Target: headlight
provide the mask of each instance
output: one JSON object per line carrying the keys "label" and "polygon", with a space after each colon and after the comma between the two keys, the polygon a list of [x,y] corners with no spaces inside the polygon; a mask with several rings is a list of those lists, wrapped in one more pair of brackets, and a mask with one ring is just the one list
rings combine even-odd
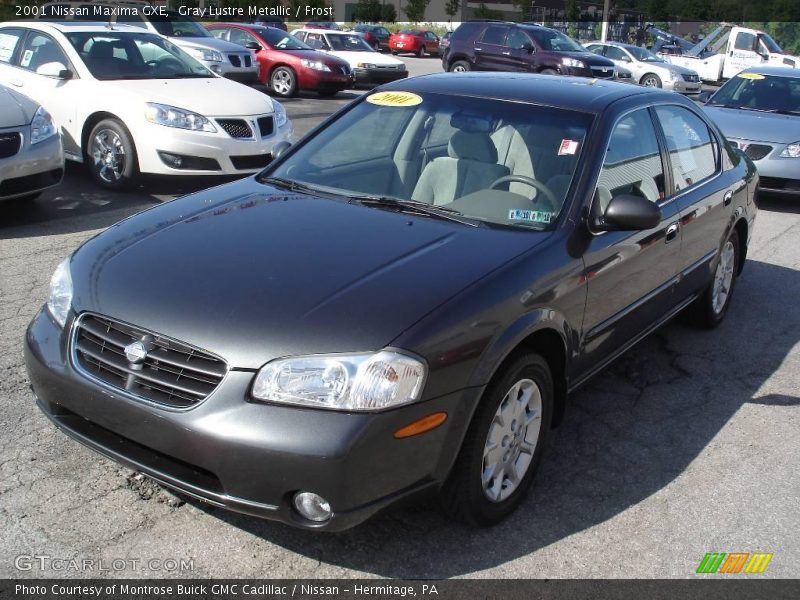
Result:
{"label": "headlight", "polygon": [[182,109],[166,105],[154,103],[146,103],[145,117],[149,122],[165,126],[197,131],[216,132],[216,129],[208,119],[198,114]]}
{"label": "headlight", "polygon": [[57,127],[52,116],[41,106],[36,112],[31,123],[31,145],[45,140],[57,134]]}
{"label": "headlight", "polygon": [[288,121],[288,117],[285,109],[281,103],[272,99],[273,108],[274,112],[275,125],[279,128],[284,126]]}
{"label": "headlight", "polygon": [[569,67],[578,68],[585,68],[586,64],[582,61],[574,58],[564,57],[562,60],[562,64]]}
{"label": "headlight", "polygon": [[253,397],[259,400],[329,409],[360,411],[380,410],[413,402],[420,399],[426,374],[426,366],[417,359],[391,351],[386,350],[371,354],[353,354],[308,356],[275,360],[261,368],[256,377],[252,391]]}
{"label": "headlight", "polygon": [[371,69],[376,68],[376,65],[371,63],[358,63],[358,68]]}
{"label": "headlight", "polygon": [[204,49],[200,48],[188,47],[183,49],[196,59],[208,62],[223,62],[223,57],[221,53],[213,50]]}
{"label": "headlight", "polygon": [[800,141],[788,145],[783,149],[779,156],[781,157],[794,158],[800,158]]}
{"label": "headlight", "polygon": [[330,72],[330,68],[325,64],[320,61],[317,61],[305,59],[301,59],[301,64],[305,67],[314,70],[326,72]]}
{"label": "headlight", "polygon": [[55,321],[63,328],[67,319],[71,305],[73,294],[73,288],[69,265],[70,260],[69,257],[61,262],[54,272],[51,279],[47,303],[48,310]]}

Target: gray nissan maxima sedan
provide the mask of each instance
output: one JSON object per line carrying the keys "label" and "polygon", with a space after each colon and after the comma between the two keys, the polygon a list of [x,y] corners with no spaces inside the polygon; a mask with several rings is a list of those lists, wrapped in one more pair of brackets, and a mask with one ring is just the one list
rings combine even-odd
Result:
{"label": "gray nissan maxima sedan", "polygon": [[60,183],[64,172],[64,157],[60,136],[51,116],[45,109],[24,95],[0,85],[0,201],[9,200],[25,201],[34,199],[44,190]]}
{"label": "gray nissan maxima sedan", "polygon": [[348,105],[291,148],[281,147],[271,165],[259,175],[184,197],[128,218],[86,242],[55,270],[46,305],[30,324],[25,341],[26,363],[39,408],[66,434],[164,484],[218,506],[307,528],[339,530],[356,525],[386,506],[419,494],[438,493],[448,513],[473,524],[493,525],[516,509],[531,484],[552,427],[563,418],[567,394],[683,308],[702,326],[713,327],[726,315],[754,226],[756,173],[751,161],[729,146],[718,129],[692,102],[674,93],[605,81],[520,74],[470,73],[426,76],[383,86]]}

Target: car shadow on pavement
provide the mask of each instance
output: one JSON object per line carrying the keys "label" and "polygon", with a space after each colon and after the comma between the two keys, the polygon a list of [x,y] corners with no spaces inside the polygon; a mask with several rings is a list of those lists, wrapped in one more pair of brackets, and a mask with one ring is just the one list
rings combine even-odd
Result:
{"label": "car shadow on pavement", "polygon": [[[403,578],[442,578],[462,575],[503,564],[606,521],[637,505],[683,475],[740,408],[749,403],[780,407],[800,404],[798,397],[770,393],[765,385],[800,339],[800,311],[786,311],[781,299],[800,296],[800,272],[750,259],[737,286],[737,292],[725,322],[715,331],[696,330],[677,319],[652,335],[572,396],[572,405],[562,425],[555,430],[532,492],[512,517],[491,529],[472,529],[446,519],[432,504],[392,509],[351,530],[335,534],[309,532],[192,503],[229,524],[290,550],[329,564],[383,576]],[[763,326],[782,319],[781,328]],[[716,466],[720,478],[725,476],[724,466]],[[759,464],[752,464],[754,479],[758,474]]]}
{"label": "car shadow on pavement", "polygon": [[759,196],[758,201],[759,210],[764,210],[774,212],[796,214],[800,214],[800,198],[791,197],[789,198],[778,195],[770,195],[762,192]]}

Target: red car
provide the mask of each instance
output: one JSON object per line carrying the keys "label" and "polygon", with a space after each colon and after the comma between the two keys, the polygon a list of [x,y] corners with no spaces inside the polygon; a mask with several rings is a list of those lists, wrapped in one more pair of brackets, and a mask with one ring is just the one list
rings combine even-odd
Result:
{"label": "red car", "polygon": [[407,29],[392,34],[389,39],[389,48],[392,54],[407,53],[413,53],[420,57],[427,56],[431,54],[437,54],[440,40],[438,36],[432,31]]}
{"label": "red car", "polygon": [[312,49],[309,46],[278,28],[244,24],[225,23],[221,24],[210,24],[206,27],[215,37],[229,41],[253,50],[260,65],[259,80],[275,94],[282,97],[290,97],[296,95],[299,90],[317,91],[321,96],[332,96],[353,84],[353,74],[349,65],[346,61]]}

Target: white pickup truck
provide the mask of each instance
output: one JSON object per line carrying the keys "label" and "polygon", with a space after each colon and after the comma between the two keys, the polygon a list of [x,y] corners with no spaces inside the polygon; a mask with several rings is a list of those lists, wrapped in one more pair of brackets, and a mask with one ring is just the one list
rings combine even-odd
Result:
{"label": "white pickup truck", "polygon": [[732,77],[744,69],[756,66],[779,66],[800,67],[800,57],[786,54],[770,35],[759,30],[722,23],[719,27],[694,46],[652,26],[648,26],[648,32],[656,36],[659,41],[654,47],[655,51],[668,62],[692,69],[697,72],[702,81],[716,83]]}

